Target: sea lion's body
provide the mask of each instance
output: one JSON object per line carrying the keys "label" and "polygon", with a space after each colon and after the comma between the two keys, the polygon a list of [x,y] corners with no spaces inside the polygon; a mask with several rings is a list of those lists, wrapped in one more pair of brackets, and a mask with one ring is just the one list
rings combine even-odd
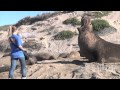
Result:
{"label": "sea lion's body", "polygon": [[[81,28],[78,28],[79,34],[78,38],[78,42],[80,49],[80,54],[82,57],[86,57],[86,58],[90,60],[88,61],[97,61],[103,63],[101,62],[108,63],[120,62],[120,46],[119,44],[115,44],[108,42],[104,40],[94,33],[92,29],[88,26],[90,25],[87,26],[86,24],[92,23],[91,22],[90,20],[86,20],[87,21],[90,21],[89,23],[85,23],[85,24],[86,26],[83,25]],[[81,22],[83,22],[86,21],[85,20],[86,19],[90,19],[86,17],[82,19],[83,21],[84,19],[84,21]]]}

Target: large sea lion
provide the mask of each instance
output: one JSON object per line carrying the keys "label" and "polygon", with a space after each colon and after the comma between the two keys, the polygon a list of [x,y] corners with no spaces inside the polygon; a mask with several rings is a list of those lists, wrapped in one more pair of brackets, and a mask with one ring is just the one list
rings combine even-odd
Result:
{"label": "large sea lion", "polygon": [[119,44],[115,44],[108,42],[104,40],[94,33],[92,27],[91,20],[89,16],[83,16],[81,20],[81,27],[79,28],[77,28],[79,32],[78,41],[78,42],[80,49],[80,54],[82,57],[86,57],[86,58],[90,60],[88,61],[97,61],[101,63],[109,63],[114,62],[112,63],[116,62],[120,62],[120,46]]}

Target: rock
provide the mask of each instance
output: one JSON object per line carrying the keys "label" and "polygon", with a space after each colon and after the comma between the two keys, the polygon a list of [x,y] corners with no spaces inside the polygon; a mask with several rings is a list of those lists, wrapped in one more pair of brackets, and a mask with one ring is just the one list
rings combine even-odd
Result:
{"label": "rock", "polygon": [[39,39],[42,40],[46,38],[42,37]]}
{"label": "rock", "polygon": [[23,47],[27,48],[40,50],[42,46],[42,44],[40,43],[35,42],[37,41],[28,41],[24,43],[23,46]]}
{"label": "rock", "polygon": [[10,53],[4,53],[2,57],[10,56]]}
{"label": "rock", "polygon": [[10,49],[8,40],[1,40],[0,43],[0,51],[3,52],[10,52]]}
{"label": "rock", "polygon": [[69,53],[62,53],[57,57],[62,58],[67,58],[68,54]]}
{"label": "rock", "polygon": [[80,59],[80,53],[75,51],[73,51],[69,54],[68,54],[67,58],[74,59]]}
{"label": "rock", "polygon": [[100,79],[97,75],[96,73],[93,73],[90,79]]}
{"label": "rock", "polygon": [[37,30],[37,28],[35,27],[31,27],[32,30]]}
{"label": "rock", "polygon": [[0,73],[3,72],[9,71],[9,66],[4,66],[0,67]]}

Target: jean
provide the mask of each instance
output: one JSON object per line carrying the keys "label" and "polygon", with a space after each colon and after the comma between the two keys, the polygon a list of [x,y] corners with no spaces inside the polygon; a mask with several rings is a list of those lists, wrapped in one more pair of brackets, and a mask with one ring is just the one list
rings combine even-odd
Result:
{"label": "jean", "polygon": [[19,60],[21,67],[21,71],[22,77],[26,77],[26,62],[25,57],[21,57],[19,58],[11,59],[11,66],[9,72],[9,78],[12,78],[13,80],[14,75],[14,71],[16,68],[16,61]]}

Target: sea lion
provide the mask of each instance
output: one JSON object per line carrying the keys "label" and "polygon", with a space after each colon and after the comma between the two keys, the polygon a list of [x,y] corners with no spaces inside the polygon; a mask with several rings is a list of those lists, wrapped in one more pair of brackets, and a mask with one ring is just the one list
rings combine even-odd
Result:
{"label": "sea lion", "polygon": [[90,17],[85,15],[85,16],[82,17],[81,22],[81,28],[77,28],[79,32],[78,41],[78,42],[80,49],[80,54],[82,57],[86,57],[86,58],[90,60],[88,61],[96,61],[102,63],[109,63],[120,62],[120,45],[118,44],[114,44],[110,42],[104,40],[98,36],[98,35],[93,32],[93,30]]}

